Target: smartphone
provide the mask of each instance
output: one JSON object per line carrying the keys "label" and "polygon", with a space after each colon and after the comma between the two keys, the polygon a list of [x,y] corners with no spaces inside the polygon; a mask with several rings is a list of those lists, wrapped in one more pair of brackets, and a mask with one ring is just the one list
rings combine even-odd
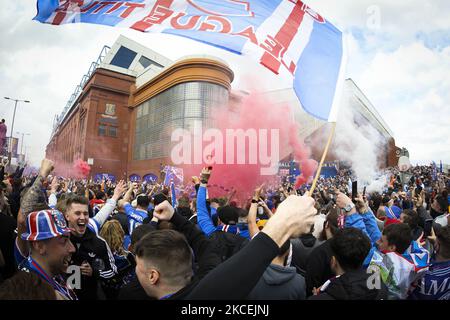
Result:
{"label": "smartphone", "polygon": [[365,196],[366,190],[366,186],[364,186],[363,191],[363,198]]}
{"label": "smartphone", "polygon": [[431,235],[431,231],[433,223],[433,219],[429,219],[424,222],[424,237],[425,239],[429,236]]}
{"label": "smartphone", "polygon": [[354,202],[356,201],[357,193],[357,181],[353,181],[352,184],[352,201]]}
{"label": "smartphone", "polygon": [[209,165],[208,170],[212,170],[213,168],[214,167],[210,166]]}
{"label": "smartphone", "polygon": [[422,187],[421,186],[417,186],[415,190],[415,195],[418,196],[419,196],[422,190]]}
{"label": "smartphone", "polygon": [[264,214],[264,210],[263,207],[259,206],[258,205],[257,211],[258,215],[263,215]]}

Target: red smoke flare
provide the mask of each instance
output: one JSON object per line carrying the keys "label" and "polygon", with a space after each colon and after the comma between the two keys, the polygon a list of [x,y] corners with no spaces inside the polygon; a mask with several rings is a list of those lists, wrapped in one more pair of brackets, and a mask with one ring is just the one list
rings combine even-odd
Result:
{"label": "red smoke flare", "polygon": [[[220,132],[225,138],[227,129],[240,129],[245,130],[254,128],[258,133],[260,129],[267,129],[270,137],[270,129],[279,129],[279,162],[292,153],[295,160],[300,162],[302,174],[298,179],[296,184],[297,188],[310,180],[317,167],[317,162],[309,158],[310,151],[299,138],[298,124],[295,122],[291,106],[285,105],[273,105],[264,97],[257,94],[252,94],[243,98],[241,103],[214,109],[212,116]],[[254,189],[263,182],[267,185],[274,180],[274,176],[261,175],[260,169],[268,165],[261,165],[259,155],[257,164],[249,164],[249,144],[247,138],[245,150],[235,150],[234,164],[212,164],[213,170],[209,184],[218,186],[209,189],[209,198],[227,195],[226,190],[236,189],[236,198],[241,201],[246,199],[252,194]],[[199,175],[202,167],[207,166],[203,157],[204,162],[200,165],[185,164],[180,166],[184,168],[184,175],[187,180],[193,175]],[[246,164],[236,164],[237,152],[245,153]],[[223,158],[225,163],[226,155],[231,151],[224,138],[223,145],[224,154]],[[269,138],[268,145],[268,150],[273,150]],[[204,148],[212,141],[207,141],[202,143]]]}
{"label": "red smoke flare", "polygon": [[75,160],[72,164],[67,163],[63,161],[52,159],[54,163],[55,168],[53,174],[57,176],[61,176],[65,178],[69,178],[80,179],[87,178],[89,174],[91,169],[89,165],[84,160],[80,159]]}
{"label": "red smoke flare", "polygon": [[74,163],[73,168],[74,166],[74,174],[82,177],[83,178],[89,177],[88,176],[89,174],[91,169],[89,165],[84,161],[80,159],[77,159]]}

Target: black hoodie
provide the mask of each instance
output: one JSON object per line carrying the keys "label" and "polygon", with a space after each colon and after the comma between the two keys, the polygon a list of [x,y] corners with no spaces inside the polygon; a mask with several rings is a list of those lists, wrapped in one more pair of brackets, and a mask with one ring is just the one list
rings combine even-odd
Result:
{"label": "black hoodie", "polygon": [[330,244],[330,240],[327,240],[314,249],[313,249],[308,258],[306,265],[306,273],[305,277],[307,288],[306,293],[309,297],[312,293],[313,288],[318,288],[323,285],[326,281],[334,276],[334,274],[331,269],[330,263],[332,255]]}
{"label": "black hoodie", "polygon": [[323,243],[317,239],[311,234],[307,234],[295,239],[291,239],[292,249],[292,260],[291,265],[295,267],[297,271],[300,275],[305,276],[306,274],[306,267],[309,255],[316,247]]}
{"label": "black hoodie", "polygon": [[382,281],[380,281],[380,289],[369,289],[368,284],[371,284],[371,280],[367,281],[370,276],[371,275],[362,269],[360,270],[347,272],[339,277],[331,279],[327,287],[320,294],[309,298],[311,300],[387,300],[388,289]]}
{"label": "black hoodie", "polygon": [[246,299],[253,300],[304,300],[306,297],[306,286],[304,278],[300,275],[296,273],[296,269],[293,267],[286,267],[274,264],[270,264],[250,294]]}

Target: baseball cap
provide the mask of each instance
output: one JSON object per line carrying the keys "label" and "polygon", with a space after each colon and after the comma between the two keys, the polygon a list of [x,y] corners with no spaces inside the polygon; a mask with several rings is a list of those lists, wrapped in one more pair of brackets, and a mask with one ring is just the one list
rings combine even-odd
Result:
{"label": "baseball cap", "polygon": [[156,206],[165,201],[169,199],[162,193],[158,193],[160,194],[156,194],[153,198],[154,204]]}
{"label": "baseball cap", "polygon": [[230,205],[226,205],[228,206],[219,207],[217,211],[217,214],[221,221],[226,224],[234,224],[238,221],[239,215],[239,211],[237,207],[234,207]]}
{"label": "baseball cap", "polygon": [[27,232],[22,234],[21,237],[23,240],[30,241],[38,241],[58,237],[58,236],[69,235],[71,231],[67,226],[65,219],[63,215],[60,211],[56,210],[43,210],[30,213],[27,218],[26,224]]}

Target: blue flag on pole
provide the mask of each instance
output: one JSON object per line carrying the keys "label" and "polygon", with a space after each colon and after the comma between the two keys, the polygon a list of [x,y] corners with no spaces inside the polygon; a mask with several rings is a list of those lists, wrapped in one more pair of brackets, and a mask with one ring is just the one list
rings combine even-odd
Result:
{"label": "blue flag on pole", "polygon": [[237,54],[248,56],[256,60],[263,66],[279,76],[292,78],[292,87],[305,111],[317,118],[332,122],[336,121],[337,107],[344,78],[345,57],[342,32],[323,17],[301,1],[293,0],[132,0],[125,1],[84,0],[37,0],[38,12],[34,19],[40,22],[57,25],[72,23],[89,23],[128,28],[143,32],[164,33],[185,37],[224,49]]}
{"label": "blue flag on pole", "polygon": [[177,207],[177,202],[178,204],[177,200],[176,189],[174,184],[173,181],[172,181],[170,185],[171,193],[171,197],[172,207],[175,208]]}
{"label": "blue flag on pole", "polygon": [[171,166],[165,166],[163,170],[165,174],[165,178],[163,184],[168,187],[170,183],[175,183],[173,184],[177,185],[183,184],[184,177],[183,170],[184,169]]}

